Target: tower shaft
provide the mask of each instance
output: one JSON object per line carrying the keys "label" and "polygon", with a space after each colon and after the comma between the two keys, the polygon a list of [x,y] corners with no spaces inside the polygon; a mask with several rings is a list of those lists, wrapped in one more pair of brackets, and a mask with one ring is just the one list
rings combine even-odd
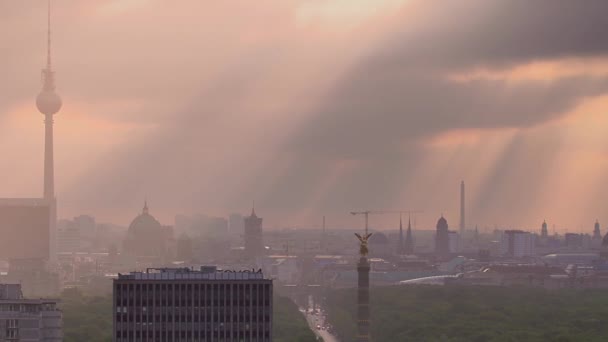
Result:
{"label": "tower shaft", "polygon": [[44,166],[44,199],[51,200],[55,198],[54,187],[54,162],[53,129],[53,115],[47,114],[45,116],[45,143]]}
{"label": "tower shaft", "polygon": [[370,316],[369,293],[369,281],[370,265],[367,257],[361,256],[361,257],[357,266],[358,276],[357,317],[357,331],[356,342],[370,342]]}

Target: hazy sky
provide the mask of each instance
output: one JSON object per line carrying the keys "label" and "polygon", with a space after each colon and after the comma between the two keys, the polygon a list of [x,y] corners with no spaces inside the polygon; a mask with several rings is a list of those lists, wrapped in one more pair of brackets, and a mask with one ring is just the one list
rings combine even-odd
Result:
{"label": "hazy sky", "polygon": [[[420,209],[426,211],[416,219],[420,228],[432,226],[442,212],[454,228],[458,224],[459,182],[466,182],[468,225],[539,228],[543,218],[560,230],[591,232],[595,218],[608,225],[608,132],[608,39],[607,2],[603,0],[278,0],[178,1],[156,0],[53,0],[53,62],[64,107],[55,119],[56,186],[61,218],[87,212],[105,221],[127,224],[147,197],[152,211],[162,222],[172,224],[174,214],[248,212],[253,199],[267,226],[319,225],[323,213],[331,224],[356,225],[361,221],[346,214],[353,209]],[[38,196],[42,194],[43,119],[34,106],[45,58],[46,0],[0,1],[0,156],[1,197]],[[399,217],[373,218],[377,226],[387,228]]]}

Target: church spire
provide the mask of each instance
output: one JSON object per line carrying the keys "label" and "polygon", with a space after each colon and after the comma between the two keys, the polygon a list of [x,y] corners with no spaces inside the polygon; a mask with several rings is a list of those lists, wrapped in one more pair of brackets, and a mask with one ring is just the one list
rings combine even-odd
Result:
{"label": "church spire", "polygon": [[144,206],[142,211],[144,215],[145,214],[148,214],[149,212],[148,204],[147,203],[147,198],[144,202]]}
{"label": "church spire", "polygon": [[397,254],[402,255],[404,254],[404,238],[403,233],[402,218],[400,214],[399,234],[399,244],[397,250]]}
{"label": "church spire", "polygon": [[406,235],[405,246],[405,253],[409,255],[413,254],[414,248],[414,243],[412,234],[411,223],[411,217],[409,217],[408,220],[408,226]]}

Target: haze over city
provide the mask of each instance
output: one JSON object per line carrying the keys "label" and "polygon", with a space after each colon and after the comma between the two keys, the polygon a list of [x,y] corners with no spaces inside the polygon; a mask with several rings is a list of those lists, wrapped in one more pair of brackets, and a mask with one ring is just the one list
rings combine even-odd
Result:
{"label": "haze over city", "polygon": [[[353,208],[424,209],[417,226],[432,228],[441,212],[456,223],[458,215],[458,183],[467,180],[469,222],[484,227],[537,227],[545,218],[560,231],[578,231],[597,220],[608,221],[603,205],[608,201],[606,124],[608,64],[605,55],[606,1],[420,1],[415,0],[185,1],[174,2],[147,0],[93,1],[56,0],[53,18],[53,61],[64,106],[55,123],[57,215],[65,218],[81,213],[94,213],[99,220],[127,224],[146,197],[158,218],[170,222],[176,214],[246,212],[254,199],[267,218],[267,227],[320,226],[320,216],[327,215],[332,225],[350,227],[361,222],[345,214]],[[4,197],[32,196],[41,190],[42,119],[31,103],[39,82],[39,68],[45,60],[45,14],[42,1],[26,0],[0,2],[0,38],[7,47],[1,55],[0,152],[6,161],[0,168]],[[375,224],[394,227],[394,218],[384,217]]]}

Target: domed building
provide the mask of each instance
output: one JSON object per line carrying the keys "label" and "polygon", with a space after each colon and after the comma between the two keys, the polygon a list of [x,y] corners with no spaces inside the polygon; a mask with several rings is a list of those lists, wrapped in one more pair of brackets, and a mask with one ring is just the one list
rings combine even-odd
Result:
{"label": "domed building", "polygon": [[136,217],[129,226],[126,237],[123,243],[123,253],[139,257],[157,257],[163,259],[169,259],[173,253],[174,240],[172,227],[168,226],[164,226],[149,213],[149,209],[146,202],[141,213]]}
{"label": "domed building", "polygon": [[387,256],[391,254],[391,248],[389,248],[389,239],[384,233],[380,232],[374,232],[368,241],[369,250],[370,256],[375,257],[382,257]]}

